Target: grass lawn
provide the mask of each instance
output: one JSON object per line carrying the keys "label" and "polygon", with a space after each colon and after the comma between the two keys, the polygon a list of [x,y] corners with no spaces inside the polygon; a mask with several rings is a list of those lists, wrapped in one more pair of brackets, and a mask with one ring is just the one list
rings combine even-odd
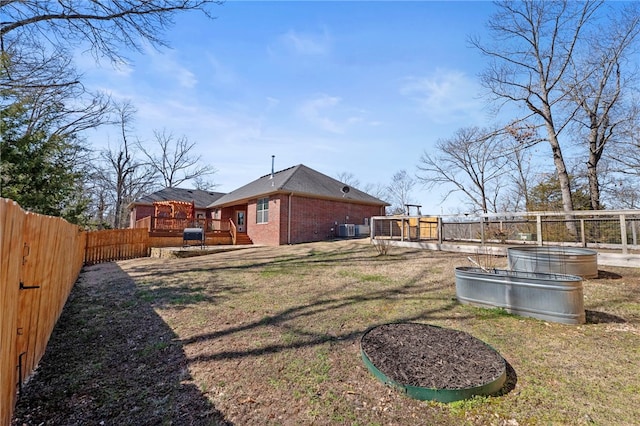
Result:
{"label": "grass lawn", "polygon": [[[260,247],[184,259],[139,259],[85,268],[59,322],[41,366],[18,403],[15,424],[55,420],[55,424],[199,424],[231,423],[239,425],[257,424],[448,425],[475,424],[515,425],[568,424],[633,425],[640,420],[640,268],[600,267],[600,278],[583,280],[587,324],[565,325],[510,315],[498,309],[481,309],[459,304],[456,300],[454,266],[473,266],[463,254],[395,248],[381,257],[366,239],[275,247]],[[366,369],[360,357],[359,339],[370,326],[399,321],[421,322],[465,331],[494,347],[508,361],[509,380],[501,395],[447,404],[415,401],[383,385]],[[505,258],[494,258],[492,266],[507,267]]]}

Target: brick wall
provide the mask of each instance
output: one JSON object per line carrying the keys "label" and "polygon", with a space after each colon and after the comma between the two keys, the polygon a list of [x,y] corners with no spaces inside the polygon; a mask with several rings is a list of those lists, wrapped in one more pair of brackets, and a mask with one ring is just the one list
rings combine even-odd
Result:
{"label": "brick wall", "polygon": [[[256,223],[257,209],[257,199],[250,200],[247,209],[247,230],[249,236],[255,244],[275,246],[277,245],[286,244],[286,204],[288,196],[283,194],[271,195],[269,202],[268,223]],[[282,216],[285,216],[284,228],[283,225]]]}
{"label": "brick wall", "polygon": [[[254,243],[273,246],[286,244],[290,242],[294,244],[332,239],[336,234],[336,224],[352,223],[357,224],[364,224],[364,219],[383,214],[384,210],[378,206],[363,205],[333,200],[327,200],[296,196],[292,196],[290,200],[288,194],[277,194],[271,196],[269,202],[269,222],[260,224],[256,223],[256,200],[250,200],[247,207],[247,233]],[[291,222],[289,225],[289,202],[291,201]]]}
{"label": "brick wall", "polygon": [[337,232],[337,224],[364,224],[364,219],[381,214],[381,207],[368,205],[355,204],[347,202],[293,196],[291,202],[292,215],[291,222],[291,243],[296,243],[327,240],[335,237]]}

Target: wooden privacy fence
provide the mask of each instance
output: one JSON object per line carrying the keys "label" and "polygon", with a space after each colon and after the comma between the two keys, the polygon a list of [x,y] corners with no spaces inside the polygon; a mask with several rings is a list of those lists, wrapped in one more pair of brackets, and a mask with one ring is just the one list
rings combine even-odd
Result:
{"label": "wooden privacy fence", "polygon": [[0,406],[0,426],[10,425],[18,392],[22,384],[33,371],[44,354],[47,343],[72,288],[84,264],[147,256],[149,252],[149,240],[148,231],[144,229],[131,229],[83,232],[78,227],[58,218],[25,212],[16,202],[0,197]]}
{"label": "wooden privacy fence", "polygon": [[6,199],[0,199],[0,244],[1,258],[0,281],[0,425],[9,425],[15,404],[17,392],[22,383],[40,361],[55,324],[83,265],[86,235],[78,227],[58,218],[28,213],[21,209],[17,203]]}
{"label": "wooden privacy fence", "polygon": [[85,264],[90,264],[148,256],[149,252],[149,233],[147,229],[141,228],[135,228],[133,229],[125,229],[94,231],[87,233],[85,255],[84,260]]}

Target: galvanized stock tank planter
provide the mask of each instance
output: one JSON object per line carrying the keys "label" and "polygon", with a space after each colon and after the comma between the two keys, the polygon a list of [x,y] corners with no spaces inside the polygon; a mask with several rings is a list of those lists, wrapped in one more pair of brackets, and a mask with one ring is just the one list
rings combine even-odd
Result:
{"label": "galvanized stock tank planter", "polygon": [[491,269],[472,267],[455,267],[457,299],[462,303],[483,307],[494,307],[503,308],[508,312],[519,315],[536,318],[548,321],[570,324],[581,324],[585,322],[585,314],[583,300],[582,277],[575,275],[559,274]]}
{"label": "galvanized stock tank planter", "polygon": [[589,249],[557,246],[530,246],[520,247],[516,247],[509,247],[507,250],[509,269],[513,270],[529,272],[554,273],[563,274],[576,275],[586,278],[598,278],[597,252]]}

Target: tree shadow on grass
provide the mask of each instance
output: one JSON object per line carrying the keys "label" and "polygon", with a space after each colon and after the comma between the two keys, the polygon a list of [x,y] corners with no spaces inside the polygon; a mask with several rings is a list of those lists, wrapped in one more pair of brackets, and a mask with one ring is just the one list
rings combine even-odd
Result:
{"label": "tree shadow on grass", "polygon": [[143,298],[137,297],[135,283],[114,262],[85,268],[71,294],[50,339],[46,352],[36,372],[23,388],[16,407],[13,424],[98,425],[226,425],[230,424],[199,389],[188,372],[188,364],[181,344],[171,329]]}
{"label": "tree shadow on grass", "polygon": [[627,320],[619,316],[600,311],[590,310],[585,310],[586,322],[588,324],[614,323],[626,323]]}
{"label": "tree shadow on grass", "polygon": [[[209,332],[198,334],[182,340],[183,345],[215,341],[226,336],[245,332],[267,326],[287,328],[292,321],[307,317],[313,317],[325,312],[338,310],[347,307],[353,307],[373,301],[394,299],[399,298],[406,301],[410,300],[419,301],[428,299],[427,293],[436,291],[449,284],[431,287],[429,291],[416,284],[426,272],[424,271],[417,274],[402,286],[389,289],[372,289],[365,293],[336,299],[328,295],[311,303],[294,306],[258,319]],[[290,342],[278,342],[256,348],[248,347],[238,350],[223,350],[201,354],[189,360],[192,361],[205,362],[257,356],[347,340],[355,341],[362,336],[368,327],[380,325],[384,323],[377,322],[362,328],[329,334],[328,333],[297,330],[298,340]],[[410,315],[408,314],[394,320],[394,322],[403,322],[426,321],[437,318],[441,319],[458,304],[457,300],[447,299],[439,306],[426,308]],[[464,316],[457,316],[461,320]]]}

